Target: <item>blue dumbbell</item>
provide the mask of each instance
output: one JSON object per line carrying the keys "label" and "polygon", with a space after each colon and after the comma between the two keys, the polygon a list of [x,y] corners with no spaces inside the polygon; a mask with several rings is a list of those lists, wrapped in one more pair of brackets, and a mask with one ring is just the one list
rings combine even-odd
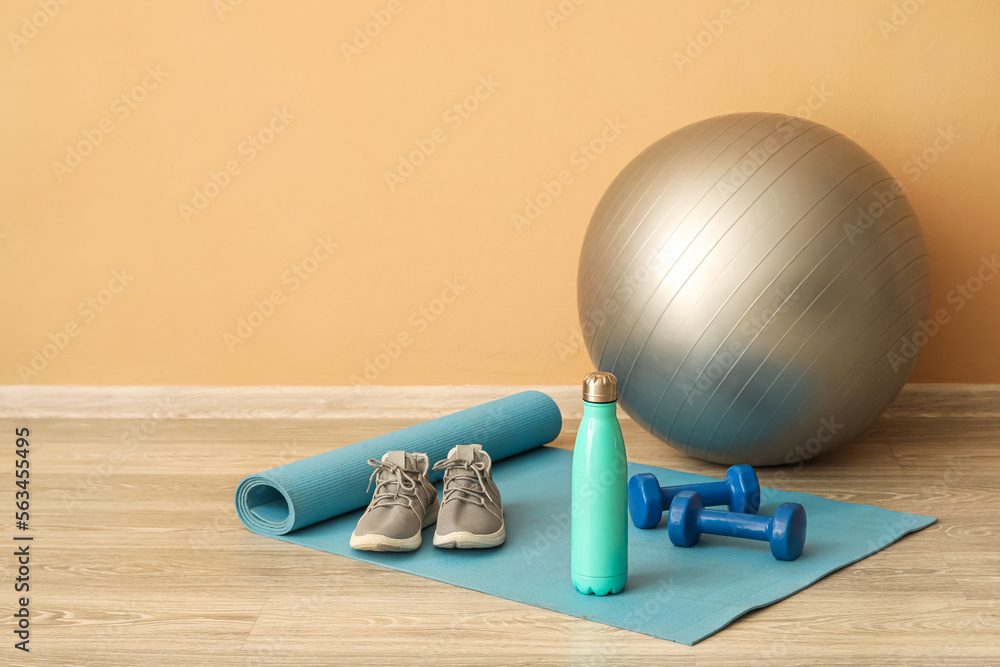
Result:
{"label": "blue dumbbell", "polygon": [[802,553],[806,535],[806,516],[804,508],[796,503],[783,503],[777,508],[773,517],[766,517],[705,509],[698,494],[691,491],[683,491],[675,496],[670,507],[668,518],[668,537],[674,545],[685,547],[693,546],[698,543],[701,534],[731,536],[769,542],[772,555],[777,559],[788,561],[797,559]]}
{"label": "blue dumbbell", "polygon": [[733,512],[755,514],[759,508],[760,490],[757,476],[750,465],[736,465],[729,468],[723,480],[713,482],[661,487],[654,475],[646,473],[634,475],[630,480],[628,486],[628,501],[630,515],[635,526],[642,529],[654,528],[659,524],[663,512],[669,509],[673,498],[681,491],[695,491],[699,493],[704,504],[708,506],[725,505]]}

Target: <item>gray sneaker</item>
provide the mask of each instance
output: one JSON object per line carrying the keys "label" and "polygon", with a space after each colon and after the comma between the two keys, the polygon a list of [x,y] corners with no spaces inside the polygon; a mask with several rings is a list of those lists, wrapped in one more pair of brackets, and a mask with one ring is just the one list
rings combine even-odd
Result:
{"label": "gray sneaker", "polygon": [[485,548],[498,546],[505,541],[505,531],[500,494],[492,479],[492,460],[479,444],[457,446],[451,449],[447,458],[434,464],[433,470],[444,470],[443,497],[433,540],[435,546],[443,548]]}
{"label": "gray sneaker", "polygon": [[376,485],[372,500],[360,520],[350,539],[350,546],[355,549],[369,551],[409,551],[417,549],[421,543],[421,530],[436,521],[439,510],[437,492],[428,479],[429,461],[427,454],[398,451],[389,451],[380,460],[370,458],[367,462],[375,468],[369,480],[369,488],[373,479]]}

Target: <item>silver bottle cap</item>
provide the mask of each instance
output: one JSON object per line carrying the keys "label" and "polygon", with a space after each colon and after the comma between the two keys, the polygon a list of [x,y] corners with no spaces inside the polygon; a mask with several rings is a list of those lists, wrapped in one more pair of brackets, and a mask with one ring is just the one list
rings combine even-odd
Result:
{"label": "silver bottle cap", "polygon": [[594,403],[610,403],[617,401],[617,379],[613,374],[605,372],[595,372],[587,375],[583,381],[583,400]]}

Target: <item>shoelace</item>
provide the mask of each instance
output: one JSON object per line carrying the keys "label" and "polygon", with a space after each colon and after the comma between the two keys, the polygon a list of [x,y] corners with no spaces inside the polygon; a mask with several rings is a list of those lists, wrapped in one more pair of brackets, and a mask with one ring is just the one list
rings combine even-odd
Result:
{"label": "shoelace", "polygon": [[485,469],[485,463],[478,461],[472,462],[456,459],[445,459],[434,463],[433,470],[444,470],[447,477],[448,472],[457,469],[467,469],[473,471],[480,488],[478,489],[445,483],[442,506],[452,500],[465,500],[475,502],[481,505],[495,517],[499,520],[503,518],[486,502],[487,498],[494,506],[499,505],[491,496],[483,473]]}
{"label": "shoelace", "polygon": [[[411,502],[406,495],[400,496],[401,492],[415,493],[417,482],[413,477],[420,474],[414,471],[407,471],[395,464],[372,458],[367,463],[375,468],[370,477],[366,492],[371,488],[372,480],[377,483],[369,509],[381,506],[399,505],[411,508]],[[397,484],[394,490],[389,491],[386,487],[393,483]]]}

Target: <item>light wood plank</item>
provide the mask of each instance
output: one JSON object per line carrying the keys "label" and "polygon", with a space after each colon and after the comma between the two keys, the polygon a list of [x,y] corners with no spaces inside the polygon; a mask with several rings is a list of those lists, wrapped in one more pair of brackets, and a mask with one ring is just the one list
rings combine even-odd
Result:
{"label": "light wood plank", "polygon": [[104,386],[86,387],[50,385],[0,385],[0,418],[120,419],[174,418],[197,419],[281,419],[404,418],[425,420],[530,389],[543,391],[555,400],[565,416],[579,418],[582,414],[579,386],[509,386],[505,385],[473,386],[248,386],[244,387],[132,386]]}
{"label": "light wood plank", "polygon": [[[579,385],[381,386],[249,386],[242,387],[132,386],[0,385],[0,418],[117,419],[174,418],[201,419],[273,419],[400,418],[427,419],[529,389],[542,390],[555,400],[565,417],[579,419],[582,413]],[[921,417],[1000,417],[1000,385],[942,384],[907,384],[885,413],[886,418]],[[629,419],[620,410],[620,418]]]}

